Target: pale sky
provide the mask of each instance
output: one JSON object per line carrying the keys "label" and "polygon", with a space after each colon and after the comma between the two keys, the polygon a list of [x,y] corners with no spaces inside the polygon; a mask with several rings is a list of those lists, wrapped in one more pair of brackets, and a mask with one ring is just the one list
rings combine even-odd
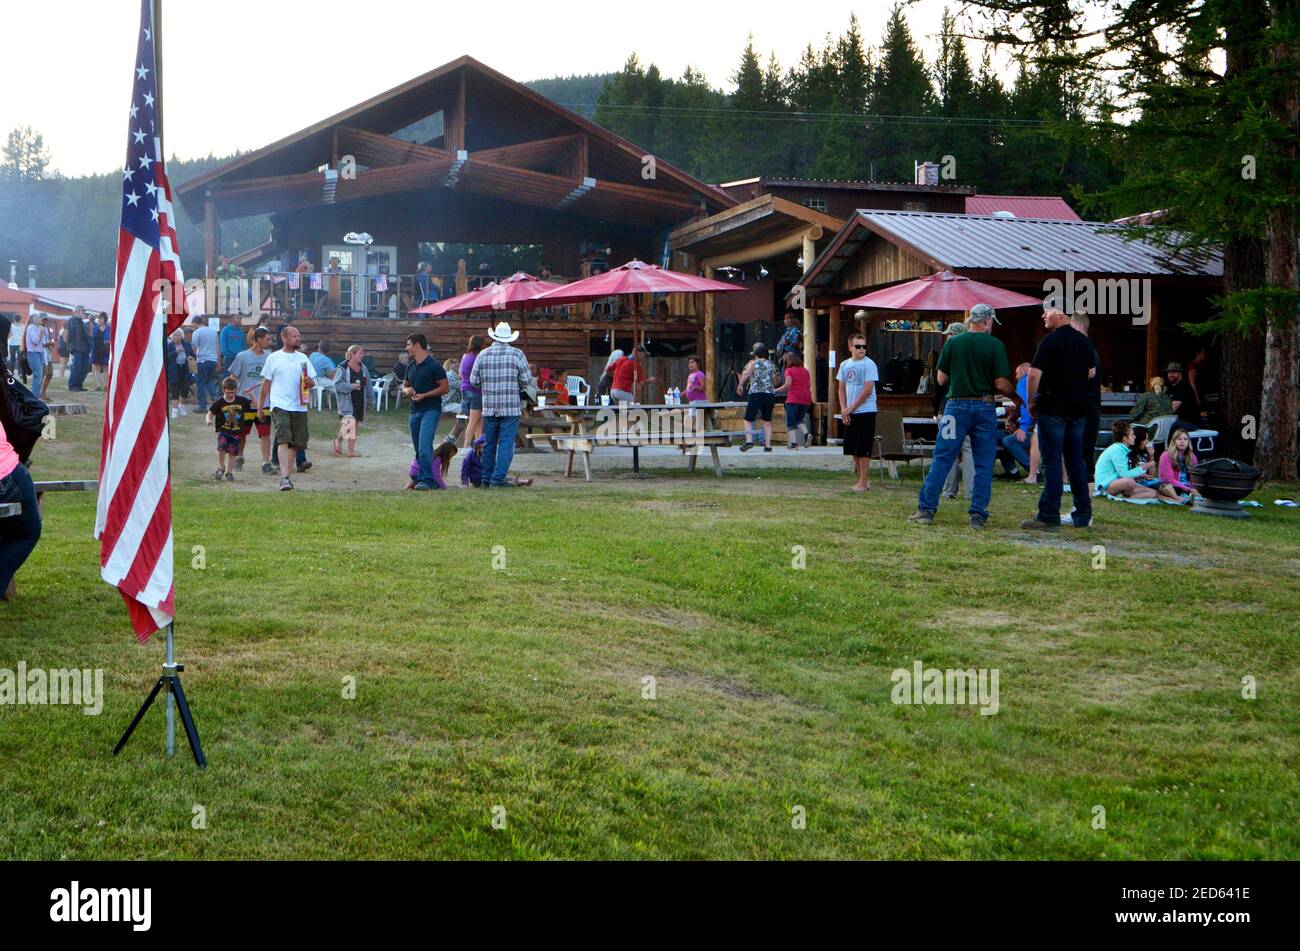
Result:
{"label": "pale sky", "polygon": [[[763,60],[774,50],[783,68],[793,65],[806,43],[820,49],[827,33],[840,34],[856,11],[867,46],[878,44],[890,4],[881,0],[726,0],[632,0],[606,4],[568,0],[487,0],[474,4],[407,0],[163,0],[166,154],[190,158],[260,147],[466,53],[520,82],[562,75],[617,71],[634,50],[645,66],[654,61],[666,76],[678,77],[688,64],[704,72],[714,86],[727,88],[749,31]],[[69,176],[117,169],[125,153],[127,117],[137,38],[139,0],[19,0],[5,4],[4,94],[0,97],[0,136],[23,124],[43,134],[55,168]],[[917,0],[907,14],[913,34],[931,63],[944,0]],[[972,42],[967,51],[976,66],[982,51]]]}

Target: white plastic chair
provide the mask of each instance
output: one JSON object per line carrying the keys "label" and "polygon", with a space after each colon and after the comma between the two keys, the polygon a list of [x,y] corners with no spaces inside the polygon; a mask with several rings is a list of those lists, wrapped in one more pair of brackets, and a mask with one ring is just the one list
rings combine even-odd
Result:
{"label": "white plastic chair", "polygon": [[393,382],[395,378],[394,374],[390,372],[382,377],[375,379],[372,385],[372,389],[375,399],[375,405],[376,411],[382,411],[387,408],[388,396],[391,390]]}
{"label": "white plastic chair", "polygon": [[[1166,447],[1170,435],[1175,428],[1187,428],[1187,424],[1174,415],[1167,415],[1152,420],[1147,426],[1150,441],[1154,447],[1161,448]],[[1188,430],[1189,440],[1194,451],[1200,455],[1214,452],[1218,431],[1207,429]]]}
{"label": "white plastic chair", "polygon": [[566,378],[566,383],[569,394],[575,396],[583,392],[590,392],[590,386],[584,378],[573,374],[568,374]]}
{"label": "white plastic chair", "polygon": [[325,410],[327,400],[332,399],[335,409],[337,409],[337,392],[334,388],[335,381],[321,377],[317,379],[316,385],[313,389],[313,399],[315,408],[319,413]]}

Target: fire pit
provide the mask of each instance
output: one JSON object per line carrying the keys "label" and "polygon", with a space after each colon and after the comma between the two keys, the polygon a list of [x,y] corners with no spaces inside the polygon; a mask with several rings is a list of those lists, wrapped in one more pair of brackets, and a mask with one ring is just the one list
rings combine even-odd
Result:
{"label": "fire pit", "polygon": [[1253,492],[1262,473],[1258,468],[1232,459],[1220,458],[1190,467],[1189,472],[1193,486],[1203,498],[1194,504],[1192,511],[1203,514],[1242,519],[1250,518],[1249,514],[1238,505],[1239,501]]}

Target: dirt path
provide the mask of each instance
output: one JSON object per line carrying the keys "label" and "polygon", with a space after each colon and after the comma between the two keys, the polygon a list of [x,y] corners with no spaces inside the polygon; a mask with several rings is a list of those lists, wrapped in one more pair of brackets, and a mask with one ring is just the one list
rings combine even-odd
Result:
{"label": "dirt path", "polygon": [[[412,453],[405,406],[382,413],[371,411],[361,428],[357,459],[333,454],[330,443],[337,430],[336,413],[311,411],[310,472],[294,476],[296,489],[308,491],[404,490]],[[813,447],[792,452],[779,444],[769,454],[757,449],[742,454],[736,447],[720,450],[724,481],[731,491],[764,491],[764,482],[752,479],[726,480],[725,473],[780,473],[800,470],[843,473],[846,489],[853,477],[839,447]],[[574,478],[564,478],[565,456],[550,451],[516,452],[511,473],[533,479],[538,486],[587,490],[630,483],[632,450],[607,448],[592,453],[593,484],[585,484],[578,461]],[[212,475],[217,463],[214,430],[191,408],[190,415],[170,421],[174,481],[179,485],[215,485]],[[641,466],[651,477],[642,483],[657,494],[717,484],[708,454],[700,458],[694,476],[684,477],[686,463],[678,449],[670,447],[647,447],[640,450]],[[78,440],[101,431],[104,399],[103,393],[68,394],[61,380],[54,380],[50,390],[51,402],[79,402],[87,406],[87,415],[77,419]],[[237,474],[236,482],[221,486],[226,491],[269,491],[277,488],[276,478],[260,473],[261,451],[254,433],[246,450],[246,467]],[[814,494],[839,492],[838,486],[808,481],[805,489]],[[449,484],[459,487],[460,457],[455,458],[449,471]],[[893,481],[877,474],[876,484]],[[440,434],[450,425],[445,420]]]}

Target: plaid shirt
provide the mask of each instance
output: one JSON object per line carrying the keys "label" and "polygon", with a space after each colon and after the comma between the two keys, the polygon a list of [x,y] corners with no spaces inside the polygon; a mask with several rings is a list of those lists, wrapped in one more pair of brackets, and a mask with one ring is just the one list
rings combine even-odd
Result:
{"label": "plaid shirt", "polygon": [[502,342],[495,342],[479,354],[471,373],[470,382],[482,390],[483,416],[519,416],[521,411],[520,390],[533,382],[524,352]]}
{"label": "plaid shirt", "polygon": [[776,348],[775,352],[778,357],[782,356],[786,353],[797,352],[801,351],[801,329],[797,325],[786,328]]}

